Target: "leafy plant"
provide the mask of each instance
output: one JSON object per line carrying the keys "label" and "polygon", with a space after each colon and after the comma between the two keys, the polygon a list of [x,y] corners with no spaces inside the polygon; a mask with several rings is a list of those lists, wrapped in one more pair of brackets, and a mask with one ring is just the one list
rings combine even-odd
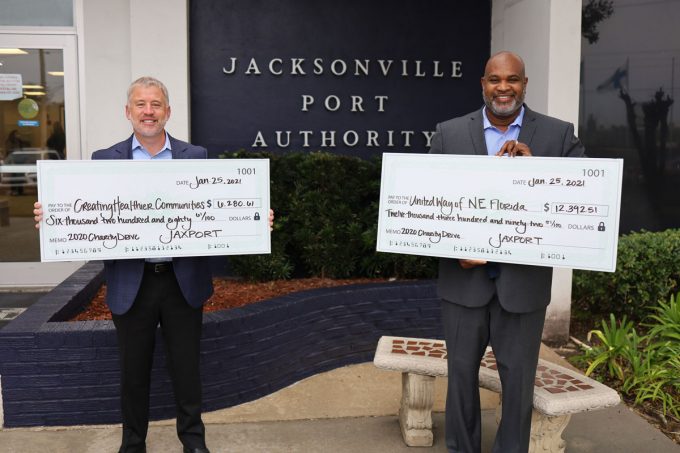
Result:
{"label": "leafy plant", "polygon": [[680,298],[676,295],[670,297],[669,302],[660,301],[656,307],[651,307],[648,322],[642,325],[650,330],[641,337],[635,329],[632,321],[628,321],[625,315],[619,323],[612,313],[609,317],[609,322],[601,321],[602,328],[588,332],[588,342],[594,335],[598,340],[595,345],[574,361],[588,364],[586,375],[594,374],[611,382],[624,393],[634,398],[635,404],[651,403],[660,408],[660,416],[663,420],[669,415],[680,419],[680,319]]}
{"label": "leafy plant", "polygon": [[662,345],[666,342],[673,342],[680,345],[680,298],[672,294],[668,303],[660,301],[658,306],[652,308],[653,313],[648,318],[653,322],[644,324],[650,328],[648,335],[654,343]]}
{"label": "leafy plant", "polygon": [[601,323],[602,330],[593,330],[588,333],[588,341],[590,341],[593,334],[599,339],[600,343],[587,352],[592,359],[588,368],[585,375],[589,375],[601,365],[606,364],[610,376],[615,377],[622,381],[624,380],[623,361],[629,357],[632,344],[638,344],[637,334],[631,321],[627,321],[625,315],[620,323],[617,322],[613,314],[610,314],[610,320],[608,325],[603,319]]}
{"label": "leafy plant", "polygon": [[635,403],[640,404],[647,401],[655,402],[661,404],[663,416],[670,413],[676,417],[680,418],[680,403],[678,399],[678,368],[674,369],[659,363],[654,363],[650,361],[650,366],[646,369],[646,373],[638,378],[635,387]]}

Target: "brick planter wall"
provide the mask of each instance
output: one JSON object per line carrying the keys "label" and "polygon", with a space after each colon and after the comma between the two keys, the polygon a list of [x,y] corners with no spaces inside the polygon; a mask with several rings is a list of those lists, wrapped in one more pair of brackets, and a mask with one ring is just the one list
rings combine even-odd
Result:
{"label": "brick planter wall", "polygon": [[[229,310],[203,314],[202,369],[204,411],[212,411],[254,400],[315,374],[349,364],[372,361],[378,338],[383,335],[442,338],[439,302],[436,298],[434,282],[418,281],[346,286],[305,291]],[[113,324],[109,321],[61,322],[90,300],[102,282],[102,264],[93,261],[82,268],[0,331],[0,376],[5,427],[116,423],[120,422],[118,355]],[[174,418],[174,405],[169,378],[166,372],[162,340],[158,334],[152,377],[151,419]]]}

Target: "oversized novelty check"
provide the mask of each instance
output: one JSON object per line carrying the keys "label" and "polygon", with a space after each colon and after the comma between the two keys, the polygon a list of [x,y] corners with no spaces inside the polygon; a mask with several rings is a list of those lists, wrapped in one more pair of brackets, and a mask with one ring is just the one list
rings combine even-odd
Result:
{"label": "oversized novelty check", "polygon": [[145,161],[123,160],[73,161],[38,161],[38,195],[44,211],[40,232],[41,261],[142,258],[270,253],[269,210],[269,163],[268,159],[182,160]]}
{"label": "oversized novelty check", "polygon": [[383,252],[456,258],[482,259],[491,261],[605,271],[614,272],[616,264],[623,161],[619,159],[560,158],[534,157],[501,158],[493,156],[398,154],[384,153],[383,158],[377,250]]}

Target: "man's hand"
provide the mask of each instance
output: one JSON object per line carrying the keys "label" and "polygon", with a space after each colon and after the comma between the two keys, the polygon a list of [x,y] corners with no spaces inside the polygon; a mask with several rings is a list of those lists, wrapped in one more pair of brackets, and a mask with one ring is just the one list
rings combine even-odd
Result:
{"label": "man's hand", "polygon": [[459,263],[462,268],[465,269],[469,269],[483,265],[484,265],[488,262],[486,260],[470,259],[459,259]]}
{"label": "man's hand", "polygon": [[34,205],[34,209],[33,211],[34,215],[34,219],[36,223],[34,228],[39,229],[40,227],[40,223],[42,220],[43,213],[42,206],[40,202],[35,202]]}
{"label": "man's hand", "polygon": [[275,215],[274,216],[274,212],[271,208],[269,211],[269,221],[270,231],[273,231],[273,226]]}
{"label": "man's hand", "polygon": [[530,149],[527,144],[519,142],[516,140],[508,140],[503,144],[501,148],[496,154],[496,156],[502,156],[507,153],[509,157],[522,156],[531,156],[532,154]]}

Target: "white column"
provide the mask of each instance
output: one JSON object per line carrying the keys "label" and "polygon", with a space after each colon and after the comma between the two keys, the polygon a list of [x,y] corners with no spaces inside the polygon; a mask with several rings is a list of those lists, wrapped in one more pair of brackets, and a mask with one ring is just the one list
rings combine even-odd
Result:
{"label": "white column", "polygon": [[141,76],[153,76],[162,81],[168,88],[172,113],[166,128],[170,134],[179,139],[187,141],[189,137],[189,104],[188,13],[187,0],[129,0],[130,10],[130,47],[131,79],[133,80]]}
{"label": "white column", "polygon": [[130,41],[129,0],[80,0],[78,6],[79,15],[77,25],[80,58],[81,90],[81,115],[84,130],[82,158],[88,159],[94,151],[108,147],[126,138],[132,131],[124,115],[125,91],[130,82]]}
{"label": "white column", "polygon": [[172,135],[183,140],[189,139],[188,29],[187,0],[77,0],[77,30],[81,56],[81,110],[85,131],[83,142],[83,158],[88,158],[94,150],[107,147],[128,137],[131,133],[131,128],[124,115],[127,88],[133,80],[143,75],[154,76],[165,83],[169,90],[172,112],[167,128]]}
{"label": "white column", "polygon": [[[515,52],[524,58],[528,80],[526,102],[534,110],[572,123],[578,131],[579,76],[581,35],[581,0],[492,0],[492,15],[491,54],[505,49]],[[543,339],[552,342],[562,343],[568,340],[570,314],[572,274],[570,270],[555,269],[553,281],[551,302],[547,310]]]}

